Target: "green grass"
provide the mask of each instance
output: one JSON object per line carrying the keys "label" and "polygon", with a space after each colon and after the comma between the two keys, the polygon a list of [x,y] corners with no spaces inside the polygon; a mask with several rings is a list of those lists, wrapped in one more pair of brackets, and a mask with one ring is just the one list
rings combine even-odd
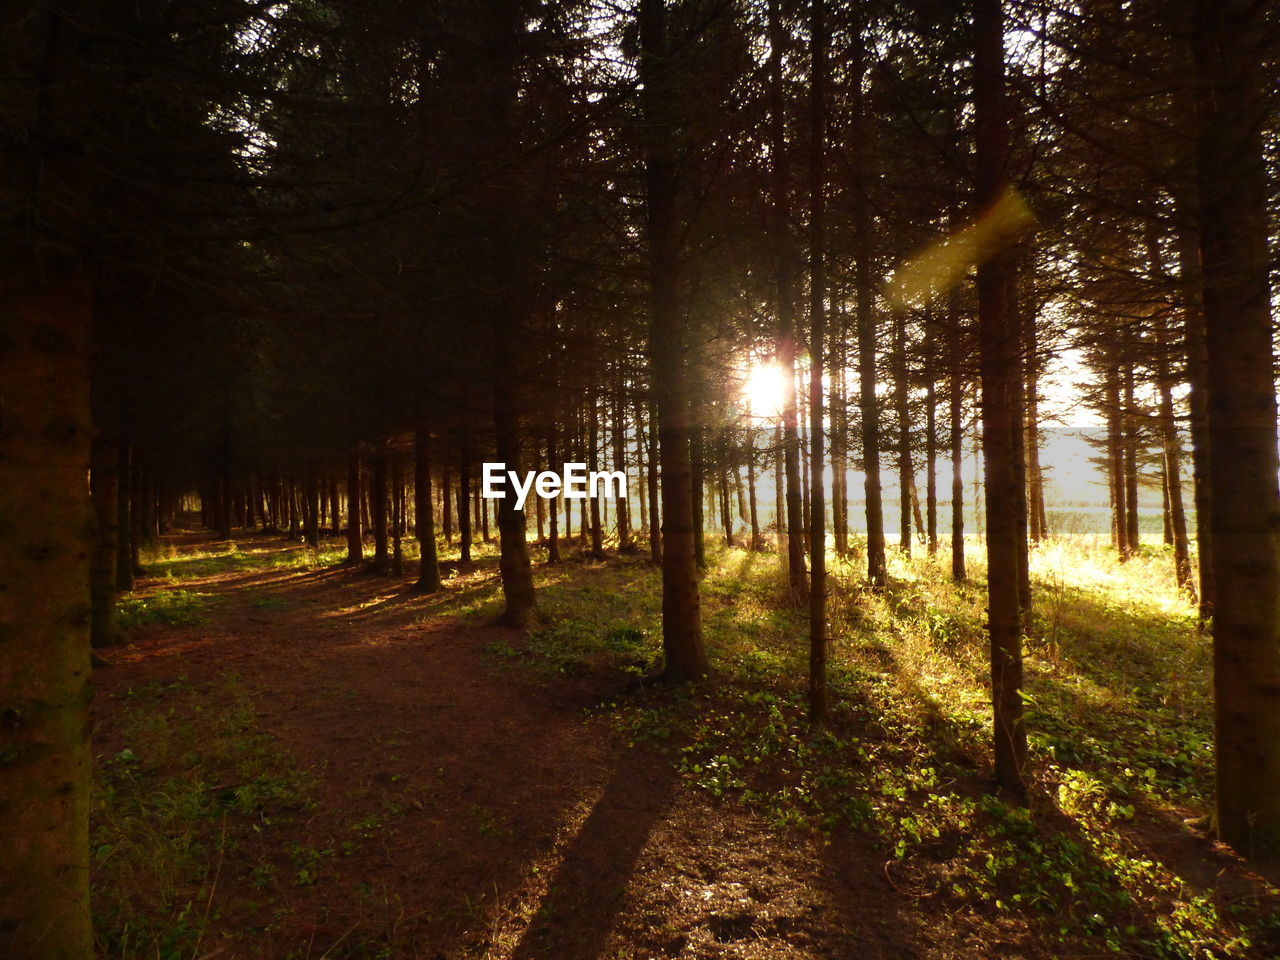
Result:
{"label": "green grass", "polygon": [[[1145,546],[1140,556],[1121,565],[1092,537],[1052,541],[1033,552],[1036,612],[1026,642],[1026,688],[1034,783],[1029,808],[1011,807],[987,795],[990,713],[986,684],[985,595],[980,548],[970,545],[969,583],[950,582],[948,558],[891,558],[891,588],[881,596],[861,584],[862,559],[834,560],[830,592],[832,717],[817,729],[806,720],[807,614],[789,607],[778,556],[716,549],[702,580],[704,629],[717,681],[671,697],[632,697],[604,707],[628,740],[665,742],[682,777],[712,795],[749,806],[780,829],[868,833],[915,888],[956,910],[1013,917],[1030,925],[1054,952],[1187,958],[1251,956],[1280,933],[1274,889],[1228,903],[1148,847],[1143,831],[1182,831],[1182,819],[1207,814],[1212,793],[1211,661],[1208,638],[1197,631],[1194,608],[1173,588],[1171,555],[1163,546]],[[607,666],[638,674],[657,666],[661,638],[658,571],[641,562],[624,562],[576,569],[539,568],[539,598],[546,621],[522,644],[491,650],[500,662],[523,664],[540,675],[575,673]]]}
{"label": "green grass", "polygon": [[253,705],[239,683],[231,677],[214,688],[200,689],[181,681],[170,684],[153,683],[130,690],[110,706],[125,747],[95,760],[95,789],[91,821],[92,904],[99,954],[112,957],[178,960],[202,955],[201,946],[213,950],[205,935],[219,918],[212,904],[224,866],[239,862],[264,888],[272,885],[273,868],[267,860],[257,860],[255,839],[285,824],[312,803],[312,778],[298,769],[269,736],[256,729]]}
{"label": "green grass", "polygon": [[324,541],[318,549],[300,545],[283,550],[276,544],[259,548],[242,546],[234,541],[215,551],[162,549],[144,557],[144,568],[148,576],[175,581],[224,576],[240,573],[275,570],[308,570],[340,563],[346,556],[346,544]]}
{"label": "green grass", "polygon": [[184,589],[161,589],[150,593],[125,595],[117,601],[117,625],[122,629],[129,629],[146,624],[162,624],[174,626],[188,626],[201,625],[208,622],[208,610],[221,598],[216,598],[207,593]]}

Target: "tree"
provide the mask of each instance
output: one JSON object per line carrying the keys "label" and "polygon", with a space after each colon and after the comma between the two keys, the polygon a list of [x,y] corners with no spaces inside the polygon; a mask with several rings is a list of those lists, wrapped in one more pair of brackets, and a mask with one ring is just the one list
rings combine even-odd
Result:
{"label": "tree", "polygon": [[[1026,793],[1027,742],[1023,711],[1018,507],[1021,483],[1017,472],[1015,443],[1022,433],[1016,418],[1019,340],[1013,293],[1011,255],[1007,249],[998,249],[978,264],[977,283],[988,567],[988,626],[990,638],[996,784],[1017,798]],[[973,0],[976,199],[980,216],[999,216],[999,204],[1009,202],[1005,177],[1009,143],[1004,73],[1004,24],[1001,0]]]}
{"label": "tree", "polygon": [[1214,582],[1217,590],[1213,613],[1218,835],[1246,855],[1269,863],[1280,859],[1280,559],[1280,491],[1278,487],[1277,420],[1267,225],[1267,183],[1262,137],[1265,98],[1255,55],[1247,38],[1261,31],[1262,6],[1243,0],[1196,0],[1192,37],[1197,76],[1197,122],[1198,210],[1206,339]]}
{"label": "tree", "polygon": [[72,4],[57,12],[38,3],[15,3],[0,14],[0,68],[7,82],[0,110],[1,142],[0,219],[0,366],[5,426],[0,435],[0,487],[4,520],[0,553],[0,614],[4,635],[0,684],[0,844],[6,852],[0,879],[0,953],[13,957],[86,960],[93,954],[88,895],[89,728],[90,674],[89,650],[91,502],[87,480],[92,436],[89,365],[93,276],[78,247],[90,212],[86,122],[90,110],[82,30],[88,13]]}
{"label": "tree", "polygon": [[662,554],[664,679],[674,683],[703,677],[708,667],[702,636],[699,593],[694,548],[694,495],[690,455],[691,429],[684,363],[684,327],[678,300],[678,236],[676,232],[676,164],[670,140],[675,134],[671,105],[673,79],[670,71],[665,0],[641,0],[639,11],[640,48],[639,73],[643,85],[642,110],[649,129],[645,160],[646,236],[648,250],[651,323],[649,350],[656,406],[662,477]]}

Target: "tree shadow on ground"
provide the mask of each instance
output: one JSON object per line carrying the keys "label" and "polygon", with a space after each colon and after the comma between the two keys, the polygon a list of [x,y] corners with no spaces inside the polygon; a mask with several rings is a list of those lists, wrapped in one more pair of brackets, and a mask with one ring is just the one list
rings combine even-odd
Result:
{"label": "tree shadow on ground", "polygon": [[632,751],[625,754],[593,808],[563,852],[563,857],[533,918],[512,955],[513,960],[595,960],[601,953],[615,918],[624,907],[635,864],[654,827],[666,815],[671,804],[676,775],[670,761],[648,751]]}

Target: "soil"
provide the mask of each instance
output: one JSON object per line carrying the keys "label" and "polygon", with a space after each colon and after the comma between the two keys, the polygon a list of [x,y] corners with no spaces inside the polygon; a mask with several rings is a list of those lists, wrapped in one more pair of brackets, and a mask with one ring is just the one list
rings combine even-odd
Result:
{"label": "soil", "polygon": [[[1044,951],[1021,929],[950,915],[896,883],[883,858],[855,838],[834,843],[803,831],[778,831],[737,805],[718,802],[678,780],[669,756],[626,744],[592,707],[623,694],[617,676],[544,680],[502,663],[487,648],[512,637],[508,630],[430,615],[411,583],[338,567],[312,571],[262,570],[183,581],[180,585],[219,597],[206,626],[139,626],[96,674],[95,749],[100,753],[121,748],[113,707],[129,687],[184,678],[196,686],[236,674],[256,705],[258,725],[316,779],[316,802],[292,822],[260,836],[268,857],[287,874],[296,845],[330,846],[366,817],[379,824],[347,853],[322,859],[313,882],[265,897],[236,861],[222,866],[213,915],[249,917],[206,955],[260,959],[294,957],[496,958],[562,960],[605,958],[916,958],[1038,956]],[[190,537],[173,541],[179,547],[214,546]],[[143,592],[166,584],[142,581]]]}

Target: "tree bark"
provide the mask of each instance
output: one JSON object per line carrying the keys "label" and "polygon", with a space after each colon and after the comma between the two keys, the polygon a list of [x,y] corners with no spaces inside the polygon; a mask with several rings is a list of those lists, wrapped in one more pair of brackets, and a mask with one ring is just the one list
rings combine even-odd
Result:
{"label": "tree bark", "polygon": [[855,305],[858,347],[859,401],[861,419],[865,506],[867,533],[867,577],[874,588],[883,588],[887,583],[887,576],[881,482],[879,406],[877,395],[876,351],[877,337],[872,266],[872,232],[869,190],[870,176],[867,159],[868,123],[863,84],[867,57],[863,23],[858,21],[853,32],[849,71],[851,127],[849,133],[854,181],[854,207],[853,216]]}
{"label": "tree bark", "polygon": [[[1000,789],[1020,800],[1026,793],[1027,744],[1022,699],[1022,647],[1017,503],[1019,495],[1014,436],[1018,391],[1017,335],[1010,254],[1002,249],[978,264],[977,279],[988,569],[988,619],[991,654],[995,778]],[[1000,0],[973,0],[974,29],[976,201],[983,210],[998,202],[1005,188],[1009,141],[1004,72],[1003,14]]]}
{"label": "tree bark", "polygon": [[362,484],[361,477],[361,461],[358,453],[353,452],[348,458],[347,497],[347,563],[360,563],[363,559],[363,535],[361,521]]}
{"label": "tree bark", "polygon": [[[90,763],[88,704],[90,700],[90,561],[93,508],[89,488],[91,413],[89,383],[91,288],[85,271],[55,264],[4,260],[0,280],[4,350],[0,350],[0,383],[4,383],[4,428],[0,434],[0,614],[5,636],[0,658],[0,696],[5,720],[0,728],[0,848],[5,854],[0,876],[0,956],[47,960],[87,960],[94,955],[88,900],[88,826]],[[13,73],[19,69],[9,34],[0,53]],[[0,18],[2,30],[29,33],[36,29],[12,23],[8,12]],[[38,56],[53,56],[53,38],[25,36],[48,48]],[[32,17],[42,26],[51,16]],[[10,197],[11,184],[0,187]]]}
{"label": "tree bark", "polygon": [[827,589],[824,462],[824,399],[823,376],[825,363],[826,315],[825,212],[825,149],[826,129],[825,90],[827,78],[827,33],[824,0],[811,0],[811,84],[809,154],[810,198],[810,348],[811,358],[809,392],[811,463],[810,590],[810,646],[809,713],[812,720],[821,720],[827,712],[827,658],[828,654],[826,596]]}
{"label": "tree bark", "polygon": [[471,441],[470,428],[462,427],[461,432],[459,469],[459,483],[457,495],[457,508],[460,543],[460,563],[468,565],[471,561],[472,534],[471,517]]}
{"label": "tree bark", "polygon": [[385,448],[379,450],[374,459],[373,485],[370,492],[372,503],[372,523],[374,535],[375,547],[373,562],[373,570],[379,573],[387,573],[390,569],[389,542],[389,519],[388,514],[389,500],[388,455]]}
{"label": "tree bark", "polygon": [[659,477],[660,461],[656,403],[650,400],[649,409],[647,493],[649,500],[650,536],[650,551],[651,561],[655,564],[661,564],[663,551],[661,509],[659,494]]}
{"label": "tree bark", "polygon": [[110,646],[120,642],[115,620],[118,505],[118,448],[114,439],[100,434],[93,437],[91,453],[91,489],[95,520],[95,530],[91,559],[91,595],[92,617],[90,633],[92,646],[96,648]]}
{"label": "tree bark", "polygon": [[673,82],[667,57],[665,0],[641,0],[639,8],[641,105],[649,132],[645,162],[646,223],[651,321],[649,348],[661,454],[663,545],[663,622],[664,678],[673,683],[704,677],[708,666],[702,635],[699,591],[694,550],[694,491],[690,460],[690,419],[684,362],[684,325],[678,297],[678,235],[676,229],[676,161],[672,140],[675,133],[671,107]]}
{"label": "tree bark", "polygon": [[1200,81],[1197,101],[1199,219],[1206,339],[1214,584],[1216,591],[1213,620],[1217,783],[1217,826],[1220,837],[1244,855],[1272,865],[1280,860],[1280,611],[1280,494],[1268,238],[1267,180],[1261,131],[1268,99],[1256,66],[1264,59],[1245,40],[1264,34],[1263,6],[1244,0],[1197,0],[1193,48]]}
{"label": "tree bark", "polygon": [[1199,617],[1202,628],[1212,616],[1215,593],[1213,577],[1212,504],[1210,473],[1211,452],[1209,444],[1206,336],[1198,235],[1180,223],[1178,235],[1178,257],[1184,328],[1183,347],[1185,352],[1195,509],[1199,584]]}
{"label": "tree bark", "polygon": [[415,530],[420,549],[419,577],[416,586],[419,593],[431,593],[440,590],[441,582],[436,542],[436,534],[433,504],[431,451],[432,441],[429,430],[424,423],[419,423],[415,433]]}
{"label": "tree bark", "polygon": [[782,58],[785,45],[779,0],[768,0],[768,27],[771,51],[768,66],[770,157],[770,229],[774,248],[778,322],[777,355],[782,372],[783,388],[782,412],[788,571],[789,582],[793,600],[800,601],[807,590],[800,453],[796,388],[795,300],[796,294],[794,254],[791,236],[791,209],[788,180],[785,102],[783,90]]}

